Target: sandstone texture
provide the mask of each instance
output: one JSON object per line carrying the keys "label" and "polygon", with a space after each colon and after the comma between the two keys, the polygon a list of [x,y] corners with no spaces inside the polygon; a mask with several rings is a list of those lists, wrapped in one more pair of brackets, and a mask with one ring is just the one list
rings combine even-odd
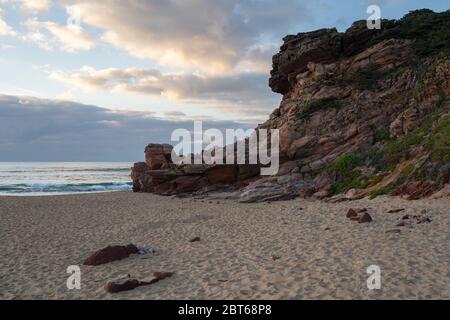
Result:
{"label": "sandstone texture", "polygon": [[276,177],[259,177],[259,165],[174,165],[168,156],[171,151],[170,145],[149,145],[145,152],[145,163],[135,163],[132,175],[135,191],[167,195],[209,192],[219,189],[240,190],[239,200],[245,202],[283,200],[298,197],[344,201],[368,196],[372,198],[385,194],[398,195],[412,200],[431,196],[438,191],[448,187],[450,174],[450,22],[450,12],[436,13],[429,10],[417,10],[398,20],[382,20],[382,30],[368,30],[365,21],[357,21],[343,34],[334,29],[324,29],[285,37],[279,53],[274,56],[269,84],[273,91],[284,95],[281,104],[258,129],[278,129],[280,133],[280,169]]}

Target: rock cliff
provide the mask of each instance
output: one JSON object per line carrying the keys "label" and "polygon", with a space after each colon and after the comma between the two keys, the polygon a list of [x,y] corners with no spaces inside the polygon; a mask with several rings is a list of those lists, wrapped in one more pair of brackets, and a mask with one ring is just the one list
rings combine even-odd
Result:
{"label": "rock cliff", "polygon": [[146,150],[146,163],[136,164],[133,170],[134,191],[154,192],[162,194],[175,194],[209,190],[221,186],[240,190],[236,197],[242,201],[265,201],[300,197],[330,198],[336,201],[385,194],[400,195],[413,199],[429,196],[449,183],[450,168],[450,11],[435,13],[429,10],[418,10],[410,13],[399,20],[382,20],[382,30],[368,30],[365,21],[357,21],[343,34],[334,29],[324,29],[285,37],[279,53],[275,55],[269,84],[273,91],[284,95],[281,104],[264,124],[259,125],[257,129],[280,129],[280,159],[282,164],[277,177],[258,177],[259,168],[254,166],[211,166],[201,165],[175,166],[167,160],[168,146],[149,146]]}

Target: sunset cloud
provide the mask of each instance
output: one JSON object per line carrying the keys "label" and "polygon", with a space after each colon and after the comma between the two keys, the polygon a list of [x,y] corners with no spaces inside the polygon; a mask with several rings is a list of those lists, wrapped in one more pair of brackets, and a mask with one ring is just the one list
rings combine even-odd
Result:
{"label": "sunset cloud", "polygon": [[[244,60],[253,61],[248,57],[251,52],[259,53],[255,48],[259,45],[259,50],[266,51],[273,48],[273,44],[262,41],[262,38],[274,38],[278,44],[282,35],[300,19],[309,19],[305,2],[290,0],[283,1],[283,6],[276,0],[255,1],[221,0],[179,0],[169,1],[131,0],[121,1],[107,0],[103,1],[65,0],[66,5],[79,5],[82,22],[103,30],[102,40],[141,59],[153,59],[161,65],[182,68],[194,68],[213,73],[224,73],[234,68]],[[270,54],[265,54],[266,70],[270,65]],[[248,62],[247,67],[252,68],[252,64]],[[257,64],[256,69],[261,70],[261,66]]]}
{"label": "sunset cloud", "polygon": [[50,8],[51,4],[51,0],[3,0],[4,3],[18,3],[20,7],[20,10],[26,13],[38,13],[47,11]]}
{"label": "sunset cloud", "polygon": [[53,22],[49,22],[39,21],[35,18],[26,20],[24,24],[28,29],[29,33],[25,35],[25,39],[36,43],[43,48],[48,50],[56,48],[72,53],[79,50],[89,50],[95,46],[95,39],[81,29],[58,24]]}
{"label": "sunset cloud", "polygon": [[99,70],[86,66],[79,70],[72,72],[55,71],[50,74],[50,78],[63,82],[70,86],[74,86],[88,90],[105,90],[136,95],[165,97],[170,100],[208,105],[208,107],[219,109],[224,112],[235,112],[244,105],[251,108],[245,110],[256,115],[266,116],[274,107],[279,98],[267,89],[267,83],[268,75],[264,73],[240,73],[232,75],[214,75],[198,73],[163,73],[155,69],[139,69],[135,68],[121,69],[114,68]]}

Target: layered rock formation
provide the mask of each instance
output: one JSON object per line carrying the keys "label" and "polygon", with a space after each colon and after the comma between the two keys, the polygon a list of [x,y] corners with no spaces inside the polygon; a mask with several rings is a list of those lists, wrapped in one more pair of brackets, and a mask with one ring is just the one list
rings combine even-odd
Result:
{"label": "layered rock formation", "polygon": [[248,184],[252,178],[257,177],[261,171],[259,165],[242,165],[238,164],[224,165],[192,164],[184,164],[178,165],[173,163],[171,157],[173,147],[169,145],[161,145],[149,144],[145,150],[145,162],[136,163],[132,169],[133,190],[136,192],[151,192],[162,195],[167,195],[186,194],[198,191],[203,192],[209,192],[219,190],[225,190],[232,191],[240,188]]}
{"label": "layered rock formation", "polygon": [[339,194],[346,195],[332,199],[356,198],[368,195],[374,197],[383,194],[405,195],[413,199],[428,196],[448,185],[450,173],[450,66],[450,12],[437,13],[427,10],[412,12],[399,21],[382,21],[383,30],[368,30],[365,21],[356,22],[343,34],[334,29],[325,29],[285,37],[280,51],[273,59],[273,67],[269,84],[272,90],[283,95],[281,105],[259,129],[280,129],[280,159],[282,163],[278,177],[263,177],[253,182],[258,172],[258,166],[173,166],[164,154],[170,147],[147,147],[146,152],[146,163],[136,164],[133,171],[134,191],[155,192],[161,194],[176,194],[203,190],[220,185],[241,188],[238,198],[242,201],[264,201],[291,198],[300,195],[305,197],[312,196],[321,199]]}

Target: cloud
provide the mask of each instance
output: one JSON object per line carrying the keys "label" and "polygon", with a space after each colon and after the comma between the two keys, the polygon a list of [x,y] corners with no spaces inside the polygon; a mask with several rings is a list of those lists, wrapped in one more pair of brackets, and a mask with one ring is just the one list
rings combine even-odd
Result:
{"label": "cloud", "polygon": [[[134,112],[114,111],[98,107],[54,100],[46,100],[29,97],[11,96],[0,95],[0,161],[143,161],[143,153],[146,143],[170,143],[171,134],[173,130],[180,128],[193,130],[193,122],[185,118],[181,121],[159,119],[150,112]],[[223,129],[228,128],[232,129],[239,128],[246,129],[254,127],[254,124],[247,124],[228,121],[209,121],[204,121],[204,129],[213,128]]]}
{"label": "cloud", "polygon": [[267,84],[269,74],[263,73],[247,72],[230,75],[215,75],[200,73],[162,73],[156,69],[140,69],[136,68],[120,69],[114,68],[99,70],[86,66],[74,72],[55,71],[50,74],[50,78],[66,83],[71,87],[78,87],[89,90],[101,90],[145,96],[160,96],[175,101],[205,105],[212,108],[220,109],[225,112],[245,111],[247,115],[266,117],[279,101],[279,97],[271,92]]}
{"label": "cloud", "polygon": [[8,2],[19,3],[20,5],[20,10],[27,13],[38,13],[47,11],[50,7],[51,5],[51,1],[49,0],[6,0],[3,2]]}
{"label": "cloud", "polygon": [[[272,38],[278,43],[290,28],[302,21],[310,19],[305,1],[293,0],[286,0],[281,3],[275,0],[214,0],[173,0],[169,1],[137,0],[116,1],[112,0],[97,1],[77,0],[63,0],[64,5],[77,5],[80,9],[82,23],[104,30],[102,40],[116,47],[125,50],[132,55],[144,59],[150,58],[162,65],[167,65],[171,67],[188,68],[194,67],[204,71],[219,73],[228,72],[248,57],[248,53],[257,46],[262,47],[264,51],[272,47],[273,43],[268,44],[267,39]],[[270,67],[270,59],[265,61]]]}
{"label": "cloud", "polygon": [[16,33],[12,28],[11,26],[7,24],[7,22],[3,20],[3,11],[0,7],[0,36],[15,36],[16,34]]}
{"label": "cloud", "polygon": [[37,43],[42,48],[48,50],[58,48],[61,50],[72,53],[81,50],[89,50],[95,46],[95,39],[80,28],[69,26],[63,26],[53,22],[49,22],[39,21],[35,18],[26,20],[24,24],[30,31],[24,36],[25,40],[31,41]]}

